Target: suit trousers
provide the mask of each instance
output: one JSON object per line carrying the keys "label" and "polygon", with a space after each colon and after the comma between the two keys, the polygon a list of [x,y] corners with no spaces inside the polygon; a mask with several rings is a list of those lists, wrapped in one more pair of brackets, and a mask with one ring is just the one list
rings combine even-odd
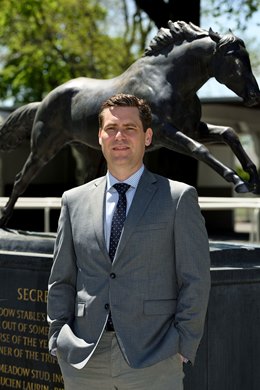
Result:
{"label": "suit trousers", "polygon": [[114,332],[105,332],[102,336],[100,341],[93,355],[85,367],[79,370],[73,367],[64,361],[60,359],[58,353],[57,356],[63,377],[65,390],[102,390],[183,390],[183,366],[180,356],[176,355],[159,362],[152,366],[138,369],[132,368],[128,365],[121,351]]}

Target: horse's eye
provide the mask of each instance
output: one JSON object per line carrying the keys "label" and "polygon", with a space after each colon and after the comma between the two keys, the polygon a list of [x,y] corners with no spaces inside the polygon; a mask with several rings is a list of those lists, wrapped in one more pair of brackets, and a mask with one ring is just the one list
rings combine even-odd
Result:
{"label": "horse's eye", "polygon": [[229,51],[224,54],[227,55],[231,55],[235,53],[235,51],[233,50],[229,50]]}

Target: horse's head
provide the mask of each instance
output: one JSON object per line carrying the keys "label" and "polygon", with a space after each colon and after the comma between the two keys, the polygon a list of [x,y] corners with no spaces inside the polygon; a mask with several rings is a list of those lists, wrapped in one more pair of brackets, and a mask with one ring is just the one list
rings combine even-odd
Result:
{"label": "horse's head", "polygon": [[249,106],[252,106],[260,103],[260,93],[258,85],[252,71],[249,56],[244,43],[241,39],[238,38],[231,32],[221,37],[221,36],[210,29],[209,34],[210,38],[216,43],[215,51],[213,57],[213,75],[220,83],[224,84],[235,93],[243,99],[245,104]]}

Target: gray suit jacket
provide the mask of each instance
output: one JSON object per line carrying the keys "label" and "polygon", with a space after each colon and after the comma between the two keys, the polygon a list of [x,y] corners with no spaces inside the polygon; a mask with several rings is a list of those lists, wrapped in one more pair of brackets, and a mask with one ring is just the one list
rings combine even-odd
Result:
{"label": "gray suit jacket", "polygon": [[209,294],[210,282],[209,270],[210,264],[207,234],[197,201],[197,194],[194,188],[182,183],[169,180],[145,170],[141,178],[125,223],[118,249],[112,265],[107,252],[104,235],[104,197],[106,186],[106,178],[104,177],[68,191],[63,196],[63,202],[54,254],[54,261],[49,281],[48,308],[48,320],[50,324],[49,348],[52,353],[57,349],[60,357],[78,369],[83,367],[92,355],[102,334],[110,309],[120,347],[130,366],[137,368],[148,366],[179,352],[193,362],[202,335]]}

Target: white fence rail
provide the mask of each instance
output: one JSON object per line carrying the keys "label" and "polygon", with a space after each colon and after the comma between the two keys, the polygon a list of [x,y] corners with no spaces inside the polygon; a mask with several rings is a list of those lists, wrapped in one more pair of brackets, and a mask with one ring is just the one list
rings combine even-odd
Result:
{"label": "white fence rail", "polygon": [[260,242],[260,219],[259,221],[260,213],[260,198],[254,197],[243,197],[239,198],[231,197],[199,197],[199,203],[202,210],[225,210],[246,209],[250,209],[251,211],[250,221],[251,229],[249,236],[250,242]]}
{"label": "white fence rail", "polygon": [[[243,197],[239,198],[231,197],[199,197],[199,203],[202,210],[224,210],[247,209],[251,209],[251,221],[250,242],[260,242],[260,197]],[[17,200],[15,207],[17,209],[40,209],[44,210],[44,232],[50,232],[50,211],[53,209],[60,209],[61,205],[61,198],[53,197],[38,198],[26,197],[22,197]],[[0,209],[7,203],[9,197],[0,197]]]}
{"label": "white fence rail", "polygon": [[[61,198],[51,197],[40,198],[34,197],[22,197],[17,199],[17,201],[15,205],[15,209],[40,209],[44,210],[44,232],[50,232],[50,211],[53,209],[60,209],[61,207]],[[7,197],[0,197],[0,208],[2,208],[7,202],[9,198]]]}

